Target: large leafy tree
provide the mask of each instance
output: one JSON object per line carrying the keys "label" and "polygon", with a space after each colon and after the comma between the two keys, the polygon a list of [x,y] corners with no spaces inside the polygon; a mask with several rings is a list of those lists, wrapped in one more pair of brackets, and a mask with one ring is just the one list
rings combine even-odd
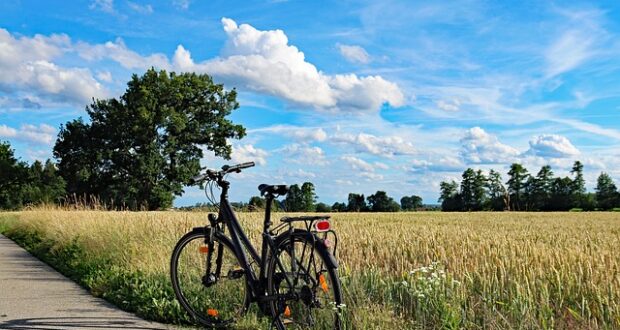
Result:
{"label": "large leafy tree", "polygon": [[35,161],[28,170],[28,182],[22,186],[24,204],[46,204],[59,203],[65,196],[65,181],[58,173],[57,169],[54,163],[48,159],[44,164],[39,161]]}
{"label": "large leafy tree", "polygon": [[551,204],[552,185],[554,184],[553,172],[548,164],[541,167],[535,178],[530,176],[527,182],[527,189],[528,209],[533,210],[550,210],[554,207]]}
{"label": "large leafy tree", "polygon": [[303,211],[303,198],[302,191],[298,184],[294,184],[290,186],[285,199],[284,204],[286,208],[286,211],[293,212],[298,212]]}
{"label": "large leafy tree", "polygon": [[246,129],[225,118],[238,107],[235,90],[228,91],[220,84],[214,83],[209,75],[190,73],[175,74],[151,69],[141,76],[134,75],[129,83],[126,92],[118,99],[97,100],[85,109],[91,122],[86,122],[80,118],[67,123],[62,127],[54,148],[54,154],[58,161],[59,171],[67,183],[67,192],[79,196],[96,196],[115,207],[158,209],[170,207],[175,195],[181,195],[184,185],[190,184],[190,178],[199,172],[203,148],[212,151],[218,156],[229,159],[232,148],[226,140],[243,138]]}

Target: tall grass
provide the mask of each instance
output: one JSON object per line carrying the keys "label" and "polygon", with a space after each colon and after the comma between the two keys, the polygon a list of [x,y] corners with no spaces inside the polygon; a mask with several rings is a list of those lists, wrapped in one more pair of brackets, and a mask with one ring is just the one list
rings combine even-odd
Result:
{"label": "tall grass", "polygon": [[[620,217],[613,213],[430,213],[333,214],[334,227],[339,234],[338,260],[346,298],[347,324],[354,328],[524,328],[599,328],[603,329],[620,328]],[[192,227],[205,225],[206,214],[193,212],[133,212],[67,211],[50,209],[25,211],[9,227],[7,234],[86,286],[94,293],[152,319],[178,323],[187,322],[186,317],[174,300],[168,279],[169,256],[176,241]],[[260,236],[262,213],[244,213],[239,215],[250,239],[257,243]],[[252,313],[240,324],[241,328],[268,327],[267,321]]]}

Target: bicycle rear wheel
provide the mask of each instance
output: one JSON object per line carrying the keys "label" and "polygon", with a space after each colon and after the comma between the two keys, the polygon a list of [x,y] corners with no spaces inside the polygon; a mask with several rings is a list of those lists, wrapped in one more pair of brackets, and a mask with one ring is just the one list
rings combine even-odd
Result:
{"label": "bicycle rear wheel", "polygon": [[[341,329],[342,325],[343,300],[336,266],[324,242],[308,231],[296,231],[291,234],[285,233],[276,239],[276,250],[269,262],[267,276],[269,295],[297,295],[297,299],[281,299],[270,304],[275,323],[279,329],[302,329],[306,328],[321,329]],[[280,259],[280,264],[276,261]]]}
{"label": "bicycle rear wheel", "polygon": [[[226,238],[215,235],[213,248],[210,252],[206,240],[207,230],[190,232],[180,239],[173,252],[171,260],[171,278],[175,294],[182,307],[198,322],[209,327],[227,327],[247,311],[249,300],[246,275],[230,243]],[[212,254],[210,272],[207,274],[207,260],[209,252]]]}

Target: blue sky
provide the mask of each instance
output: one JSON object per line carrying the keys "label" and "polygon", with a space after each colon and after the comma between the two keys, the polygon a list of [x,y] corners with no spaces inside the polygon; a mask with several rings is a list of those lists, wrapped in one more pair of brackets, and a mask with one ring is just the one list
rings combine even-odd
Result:
{"label": "blue sky", "polygon": [[[440,180],[458,179],[465,167],[500,170],[504,175],[510,163],[521,162],[534,174],[542,165],[551,164],[557,175],[567,175],[574,160],[583,161],[590,190],[602,170],[620,182],[620,6],[618,2],[474,1],[264,1],[260,2],[177,0],[156,1],[88,0],[84,1],[13,1],[0,3],[0,140],[10,140],[18,156],[27,161],[49,158],[60,124],[82,115],[91,98],[119,97],[132,73],[141,73],[151,66],[169,70],[207,73],[230,88],[237,87],[241,107],[230,118],[249,129],[246,138],[233,142],[232,162],[254,160],[259,166],[233,178],[233,200],[248,200],[259,183],[288,183],[314,182],[321,201],[344,201],[350,191],[368,195],[382,189],[395,198],[413,194],[421,195],[428,204],[436,202]],[[175,203],[184,206],[203,200],[200,190],[189,188]],[[220,166],[226,162],[205,153],[204,166]]]}

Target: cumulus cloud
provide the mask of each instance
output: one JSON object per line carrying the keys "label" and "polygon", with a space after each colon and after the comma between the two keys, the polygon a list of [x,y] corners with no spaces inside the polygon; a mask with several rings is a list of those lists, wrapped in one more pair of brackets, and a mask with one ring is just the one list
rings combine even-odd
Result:
{"label": "cumulus cloud", "polygon": [[326,140],[328,136],[326,132],[321,128],[312,128],[295,126],[287,125],[275,125],[273,126],[250,130],[249,133],[265,133],[263,132],[280,134],[294,139],[299,142],[306,143],[317,141],[318,142],[322,142]]}
{"label": "cumulus cloud", "polygon": [[354,63],[359,63],[366,64],[370,62],[370,57],[364,48],[356,45],[350,45],[338,44],[337,46],[340,53],[347,61]]}
{"label": "cumulus cloud", "polygon": [[461,102],[460,100],[455,98],[456,99],[446,100],[440,100],[436,102],[437,107],[442,110],[450,112],[456,112],[460,110]]}
{"label": "cumulus cloud", "polygon": [[223,18],[222,23],[228,38],[220,57],[199,63],[194,62],[189,51],[182,46],[178,47],[173,58],[172,65],[183,70],[189,70],[208,73],[233,86],[240,86],[254,91],[279,97],[291,103],[329,110],[362,111],[378,111],[383,104],[388,103],[394,106],[404,105],[404,96],[398,85],[379,76],[367,76],[361,77],[354,74],[330,75],[321,72],[312,64],[306,61],[304,53],[294,46],[289,44],[286,34],[281,30],[261,31],[247,24],[238,25],[233,19]]}
{"label": "cumulus cloud", "polygon": [[266,165],[267,161],[268,152],[262,149],[257,148],[250,144],[246,144],[244,145],[233,145],[233,148],[231,156],[231,161],[235,163],[251,162],[252,161],[260,165]]}
{"label": "cumulus cloud", "polygon": [[401,137],[397,136],[377,136],[364,133],[360,133],[357,135],[342,133],[337,133],[332,136],[331,141],[335,143],[346,144],[352,146],[357,152],[363,152],[386,157],[392,157],[396,155],[410,155],[415,153],[415,149],[411,143],[406,141]]}
{"label": "cumulus cloud", "polygon": [[545,158],[565,158],[575,156],[580,154],[580,152],[566,137],[553,134],[544,134],[535,137],[529,141],[530,149],[525,153],[527,154],[539,156]]}
{"label": "cumulus cloud", "polygon": [[473,127],[466,131],[464,136],[460,140],[462,149],[460,153],[463,159],[470,163],[487,163],[489,164],[494,163],[509,162],[515,157],[519,155],[519,151],[512,147],[501,143],[494,134],[492,135],[486,132],[480,127]]}
{"label": "cumulus cloud", "polygon": [[350,165],[352,169],[357,170],[365,171],[366,172],[370,172],[374,171],[374,166],[369,163],[359,158],[352,156],[342,156],[341,159]]}
{"label": "cumulus cloud", "polygon": [[32,37],[14,37],[6,30],[0,29],[0,79],[0,90],[10,94],[31,93],[63,102],[69,102],[83,104],[91,99],[105,96],[106,92],[101,84],[94,78],[87,68],[65,67],[54,64],[53,60],[63,55],[71,46],[71,40],[65,35],[52,35],[48,37],[39,35]]}
{"label": "cumulus cloud", "polygon": [[56,134],[56,128],[46,124],[41,124],[38,126],[26,124],[17,129],[4,125],[0,125],[0,137],[18,141],[22,141],[32,145],[50,145],[54,142]]}

